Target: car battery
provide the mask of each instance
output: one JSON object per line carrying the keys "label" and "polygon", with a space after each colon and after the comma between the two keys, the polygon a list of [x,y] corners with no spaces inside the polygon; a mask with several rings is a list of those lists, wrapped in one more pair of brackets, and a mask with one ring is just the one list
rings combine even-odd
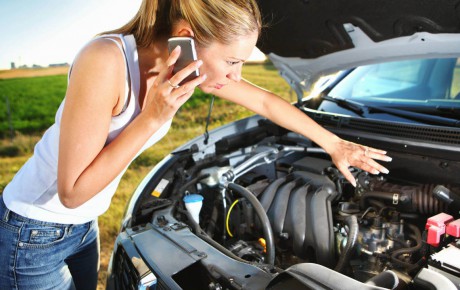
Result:
{"label": "car battery", "polygon": [[452,282],[453,282],[458,289],[460,289],[460,240],[458,240],[454,243],[452,243],[438,252],[431,255],[428,264],[428,269],[438,272],[448,278]]}

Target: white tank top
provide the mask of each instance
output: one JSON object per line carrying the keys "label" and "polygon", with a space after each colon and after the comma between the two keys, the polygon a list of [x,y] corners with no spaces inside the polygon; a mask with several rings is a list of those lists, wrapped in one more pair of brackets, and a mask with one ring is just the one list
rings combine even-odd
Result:
{"label": "white tank top", "polygon": [[[127,167],[104,189],[82,205],[74,209],[65,208],[60,201],[57,192],[57,170],[59,137],[60,125],[65,98],[56,113],[55,122],[45,133],[40,141],[36,144],[33,155],[16,174],[13,179],[4,189],[3,198],[6,205],[9,209],[25,217],[43,221],[68,224],[81,224],[95,219],[109,208],[110,202]],[[133,35],[104,35],[115,42],[125,56],[126,64],[126,86],[125,107],[119,115],[112,117],[110,128],[106,142],[107,146],[140,112],[139,96],[140,82],[140,77],[137,48]],[[159,130],[152,135],[136,156],[160,140],[167,132],[171,125],[171,120],[163,125]],[[120,38],[122,46],[116,41],[111,38]]]}

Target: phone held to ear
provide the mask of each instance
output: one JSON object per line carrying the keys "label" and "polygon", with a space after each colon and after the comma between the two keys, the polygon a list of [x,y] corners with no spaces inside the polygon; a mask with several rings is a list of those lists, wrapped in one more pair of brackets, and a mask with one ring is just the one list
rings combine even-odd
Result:
{"label": "phone held to ear", "polygon": [[[190,37],[173,37],[168,39],[168,46],[169,54],[175,48],[179,45],[181,48],[181,52],[179,57],[174,66],[173,70],[173,74],[175,74],[197,59],[196,49],[195,48],[194,39]],[[199,76],[199,69],[197,69],[178,84],[181,85]]]}

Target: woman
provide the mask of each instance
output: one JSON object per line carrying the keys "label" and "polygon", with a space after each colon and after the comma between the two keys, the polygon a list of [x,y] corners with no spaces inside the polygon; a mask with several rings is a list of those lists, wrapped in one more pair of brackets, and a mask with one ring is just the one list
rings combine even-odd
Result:
{"label": "woman", "polygon": [[[37,145],[33,156],[23,167],[5,189],[0,205],[0,289],[95,289],[97,284],[98,248],[97,217],[106,211],[122,175],[132,160],[145,149],[152,145],[165,135],[177,110],[192,94],[195,88],[241,105],[270,119],[280,125],[307,137],[325,149],[339,169],[351,183],[355,184],[354,178],[348,170],[348,166],[356,166],[372,173],[389,172],[373,159],[390,161],[385,152],[345,141],[324,129],[294,107],[280,98],[241,79],[241,67],[254,48],[261,29],[261,19],[255,1],[241,0],[192,0],[188,1],[170,0],[144,0],[138,13],[129,23],[119,29],[103,34],[90,42],[78,53],[70,71],[66,96],[56,115],[56,122],[45,134]],[[172,76],[172,69],[181,52],[179,47],[168,53],[167,40],[173,36],[189,36],[195,39],[199,59]],[[199,67],[200,76],[179,86],[183,79]]]}

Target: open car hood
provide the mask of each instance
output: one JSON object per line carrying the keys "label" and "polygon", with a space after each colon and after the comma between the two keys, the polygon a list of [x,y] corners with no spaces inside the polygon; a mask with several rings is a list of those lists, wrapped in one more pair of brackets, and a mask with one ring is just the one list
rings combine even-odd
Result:
{"label": "open car hood", "polygon": [[353,0],[342,1],[334,0],[329,1],[313,0],[258,0],[264,22],[266,23],[258,43],[258,48],[268,56],[283,76],[299,95],[314,81],[320,76],[341,70],[358,66],[386,61],[425,57],[458,57],[460,53],[460,1],[441,0],[433,1],[405,0],[406,1],[388,0],[371,1]]}

